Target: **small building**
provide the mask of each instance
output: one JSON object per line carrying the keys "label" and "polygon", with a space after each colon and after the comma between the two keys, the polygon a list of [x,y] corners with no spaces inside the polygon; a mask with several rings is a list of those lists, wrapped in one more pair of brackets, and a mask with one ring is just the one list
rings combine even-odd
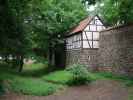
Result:
{"label": "small building", "polygon": [[105,26],[99,16],[95,15],[97,16],[89,17],[88,17],[83,20],[66,36],[66,66],[74,64],[83,64],[90,68],[95,69],[97,67],[98,63],[97,59],[99,47],[99,38],[100,34],[99,32],[104,29],[105,29]]}

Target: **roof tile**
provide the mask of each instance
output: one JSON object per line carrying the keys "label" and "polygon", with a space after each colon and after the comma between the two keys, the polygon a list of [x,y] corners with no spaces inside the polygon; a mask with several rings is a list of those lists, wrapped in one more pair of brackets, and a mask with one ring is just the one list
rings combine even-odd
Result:
{"label": "roof tile", "polygon": [[93,18],[94,17],[87,17],[87,18],[83,20],[73,29],[72,30],[70,33],[70,35],[76,33],[83,31]]}

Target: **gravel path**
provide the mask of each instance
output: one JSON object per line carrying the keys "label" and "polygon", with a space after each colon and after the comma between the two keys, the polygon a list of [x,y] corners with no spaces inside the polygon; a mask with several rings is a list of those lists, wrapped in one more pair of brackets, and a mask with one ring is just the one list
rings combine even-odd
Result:
{"label": "gravel path", "polygon": [[109,80],[100,80],[95,82],[94,82],[87,86],[81,86],[75,87],[71,87],[61,92],[57,93],[53,95],[47,96],[32,96],[20,95],[12,94],[8,94],[0,98],[0,100],[129,100],[127,99],[128,97],[128,93],[126,88],[118,82]]}

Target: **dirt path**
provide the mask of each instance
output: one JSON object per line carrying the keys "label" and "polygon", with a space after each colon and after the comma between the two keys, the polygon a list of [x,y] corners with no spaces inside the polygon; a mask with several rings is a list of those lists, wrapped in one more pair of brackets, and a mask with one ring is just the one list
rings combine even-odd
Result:
{"label": "dirt path", "polygon": [[55,95],[45,96],[28,96],[12,94],[13,95],[9,94],[8,94],[0,98],[0,100],[129,100],[127,99],[128,97],[128,93],[126,88],[125,88],[119,83],[115,81],[105,80],[100,80],[102,81],[97,81],[93,83],[92,83],[88,86],[81,86],[75,87],[71,87],[62,92],[54,94]]}

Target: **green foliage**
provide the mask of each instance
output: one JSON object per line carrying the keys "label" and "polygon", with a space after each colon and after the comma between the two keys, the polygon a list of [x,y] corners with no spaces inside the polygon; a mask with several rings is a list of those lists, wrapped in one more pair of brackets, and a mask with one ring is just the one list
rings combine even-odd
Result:
{"label": "green foliage", "polygon": [[19,67],[19,71],[21,71],[22,67],[22,61],[24,57],[28,52],[30,48],[28,37],[24,27],[24,21],[26,14],[26,9],[28,1],[29,0],[1,0],[0,3],[0,12],[2,16],[0,16],[0,17],[2,20],[2,22],[0,24],[0,56],[2,56],[5,60],[5,61],[9,63],[7,60],[9,60],[9,56],[13,56],[11,57],[14,58],[12,63],[14,64],[12,65]]}
{"label": "green foliage", "polygon": [[55,52],[56,48],[57,45],[60,44],[64,43],[64,41],[65,33],[67,32],[74,26],[82,19],[87,15],[87,11],[86,13],[85,9],[80,0],[41,0],[35,1],[37,0],[32,0],[29,4],[30,13],[29,14],[29,19],[31,19],[27,24],[27,25],[29,28],[27,29],[31,29],[29,33],[30,33],[31,39],[32,44],[33,48],[38,48],[44,51],[48,56],[48,54],[52,54]]}
{"label": "green foliage", "polygon": [[46,75],[43,77],[42,78],[47,81],[59,84],[63,84],[68,85],[68,84],[71,80],[72,78],[72,74],[70,72],[66,71],[58,71],[54,72],[49,73],[51,74]]}
{"label": "green foliage", "polygon": [[[87,15],[85,9],[80,0],[30,0],[1,0],[0,3],[0,11],[1,15],[0,18],[2,19],[0,25],[0,55],[1,55],[8,58],[9,55],[11,55],[15,58],[17,67],[19,64],[20,66],[20,70],[21,72],[22,64],[22,59],[19,58],[25,58],[28,52],[29,55],[29,50],[31,54],[32,47],[33,48],[37,49],[36,48],[40,50],[38,55],[41,56],[47,55],[55,52],[56,48],[56,46],[60,43],[64,43],[64,38],[65,34],[68,30],[74,26],[83,18]],[[53,48],[50,51],[49,48]],[[44,56],[47,57],[49,56]]]}
{"label": "green foliage", "polygon": [[[97,73],[87,72],[89,73],[85,76],[88,76],[87,80],[91,81],[102,80],[110,79],[113,80],[117,80],[123,83],[127,86],[129,87],[133,86],[133,79],[127,76],[114,75],[114,74],[106,72],[95,72]],[[49,74],[42,77],[43,79],[51,82],[56,83],[68,85],[70,85],[71,81],[73,78],[73,76],[71,72],[70,71],[66,71],[67,70],[63,71],[60,71],[52,72]]]}
{"label": "green foliage", "polygon": [[100,2],[105,5],[101,6],[103,7],[98,6],[97,8],[98,12],[106,21],[107,22],[112,25],[123,24],[127,23],[131,23],[133,20],[133,1],[131,0],[104,0]]}
{"label": "green foliage", "polygon": [[[64,88],[63,87],[62,85],[55,84],[45,81],[40,78],[40,75],[36,75],[39,77],[32,77],[34,76],[27,74],[29,75],[23,74],[25,75],[16,72],[11,69],[10,67],[6,66],[7,67],[3,66],[0,66],[0,71],[1,75],[0,76],[0,80],[4,81],[3,82],[2,85],[0,81],[0,85],[1,86],[3,87],[0,87],[0,93],[1,91],[2,93],[4,89],[7,88],[11,91],[13,91],[17,93],[20,93],[30,95],[48,95],[53,93],[60,89]],[[43,69],[42,64],[36,64],[36,66],[34,65],[33,64],[30,68],[30,64],[29,66],[24,66],[24,71],[28,70],[27,71],[27,72],[34,71],[38,71],[39,69]],[[41,73],[37,72],[36,74],[40,74]],[[4,85],[4,87],[2,86]]]}
{"label": "green foliage", "polygon": [[88,75],[88,69],[83,65],[75,64],[71,66],[66,69],[68,71],[71,73],[72,73],[72,77],[71,84],[74,85],[72,84],[77,85],[85,84],[89,81],[91,81],[87,79],[89,78]]}
{"label": "green foliage", "polygon": [[0,54],[1,53],[3,53],[7,55],[10,54],[14,55],[19,53],[19,54],[21,53],[25,53],[25,49],[27,48],[27,44],[28,44],[26,37],[26,32],[25,34],[23,23],[25,14],[26,0],[20,1],[22,0],[2,0],[1,2],[2,10],[1,8],[0,13],[2,13],[2,15],[3,15],[1,19],[3,19],[2,23],[0,25],[2,28],[2,30],[0,27],[0,29],[2,36],[0,40],[1,46]]}
{"label": "green foliage", "polygon": [[100,0],[82,0],[82,3],[89,5],[95,4],[99,1],[102,1]]}

